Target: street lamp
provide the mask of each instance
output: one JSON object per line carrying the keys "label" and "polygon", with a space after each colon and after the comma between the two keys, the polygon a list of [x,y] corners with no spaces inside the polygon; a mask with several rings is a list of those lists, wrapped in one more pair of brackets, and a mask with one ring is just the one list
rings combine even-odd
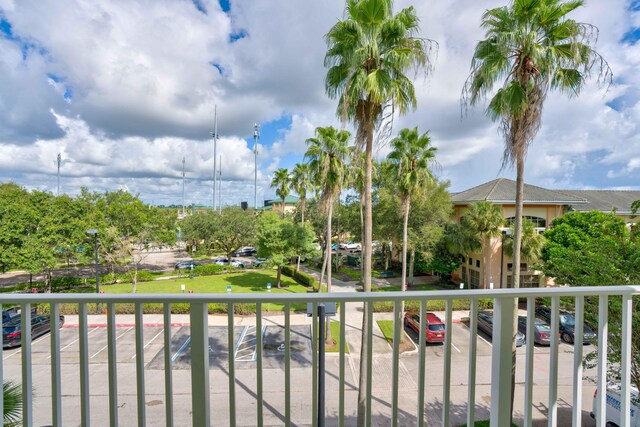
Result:
{"label": "street lamp", "polygon": [[96,289],[96,293],[99,293],[99,283],[98,262],[98,239],[97,241],[98,234],[98,230],[96,229],[90,229],[86,231],[87,236],[88,235],[93,235],[94,237],[95,250],[94,248],[95,256],[95,273]]}

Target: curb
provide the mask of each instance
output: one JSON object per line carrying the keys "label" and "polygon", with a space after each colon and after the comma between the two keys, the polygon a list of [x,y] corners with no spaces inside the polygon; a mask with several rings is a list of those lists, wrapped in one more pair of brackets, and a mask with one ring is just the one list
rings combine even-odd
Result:
{"label": "curb", "polygon": [[[108,327],[108,323],[91,323],[86,326],[88,327],[95,328]],[[165,327],[164,323],[143,323],[143,327]],[[137,325],[134,323],[116,323],[114,327],[134,327]],[[171,323],[170,326],[173,327],[179,327],[190,326],[190,323],[185,323],[180,322],[176,323]],[[66,324],[61,327],[66,328],[79,328],[79,324]]]}

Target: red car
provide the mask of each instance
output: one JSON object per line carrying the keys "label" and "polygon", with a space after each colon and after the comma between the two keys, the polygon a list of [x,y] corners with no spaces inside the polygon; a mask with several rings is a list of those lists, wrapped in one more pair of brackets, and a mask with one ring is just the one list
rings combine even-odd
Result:
{"label": "red car", "polygon": [[[426,315],[426,343],[440,343],[444,342],[446,329],[444,322],[437,316],[433,313],[428,312]],[[406,312],[404,318],[405,327],[409,327],[419,334],[420,324],[420,315],[416,312]]]}

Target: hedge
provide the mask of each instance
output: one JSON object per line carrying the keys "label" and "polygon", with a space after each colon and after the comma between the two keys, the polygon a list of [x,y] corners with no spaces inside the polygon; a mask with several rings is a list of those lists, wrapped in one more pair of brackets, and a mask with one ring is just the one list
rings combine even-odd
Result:
{"label": "hedge", "polygon": [[302,285],[313,288],[314,293],[318,291],[319,284],[317,280],[312,276],[300,270],[296,271],[294,267],[290,266],[282,266],[282,273],[287,276],[292,278]]}
{"label": "hedge", "polygon": [[[446,300],[427,300],[427,311],[446,311]],[[393,301],[383,301],[381,302],[374,302],[373,305],[374,312],[393,312]],[[461,300],[452,300],[452,310],[470,310],[470,301],[466,299]],[[405,311],[420,311],[420,301],[414,300],[407,300],[405,303]],[[489,309],[493,308],[493,299],[485,298],[478,300],[478,309]]]}
{"label": "hedge", "polygon": [[[215,264],[207,264],[194,267],[193,272],[195,276],[204,276],[211,275],[223,272],[229,268],[226,266]],[[187,269],[187,275],[189,272]]]}

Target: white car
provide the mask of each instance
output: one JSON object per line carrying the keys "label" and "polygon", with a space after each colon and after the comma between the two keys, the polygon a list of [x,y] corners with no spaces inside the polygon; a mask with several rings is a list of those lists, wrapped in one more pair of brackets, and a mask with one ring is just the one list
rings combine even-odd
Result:
{"label": "white car", "polygon": [[345,249],[350,250],[361,250],[361,244],[359,243],[349,242],[345,245]]}
{"label": "white car", "polygon": [[[607,388],[606,397],[606,409],[605,422],[607,427],[623,427],[620,420],[621,414],[621,405],[620,384],[609,384]],[[635,387],[631,386],[630,419],[630,423],[628,427],[640,427],[640,400],[638,391]],[[597,406],[597,390],[595,391],[593,402],[593,412],[590,414],[593,419],[597,418],[598,407]]]}
{"label": "white car", "polygon": [[243,268],[245,267],[243,262],[237,259],[232,259],[231,262],[231,266],[232,266],[236,268]]}
{"label": "white car", "polygon": [[213,260],[213,263],[219,265],[228,265],[229,263],[229,262],[227,257],[218,257]]}

